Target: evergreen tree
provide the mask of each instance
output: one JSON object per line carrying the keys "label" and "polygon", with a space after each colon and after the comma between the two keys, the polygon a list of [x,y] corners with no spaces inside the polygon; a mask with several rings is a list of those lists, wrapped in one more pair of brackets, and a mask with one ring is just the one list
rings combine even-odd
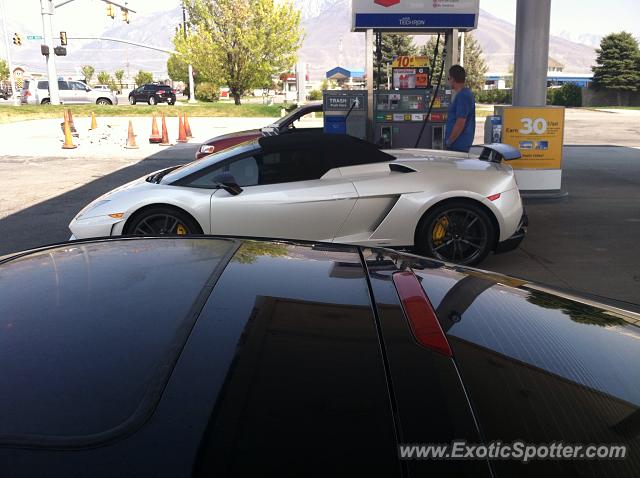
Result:
{"label": "evergreen tree", "polygon": [[619,33],[613,33],[602,38],[599,49],[596,49],[597,56],[596,61],[597,65],[592,67],[593,74],[593,87],[598,88],[608,88],[620,90],[635,91],[640,88],[640,51],[638,43],[630,33],[624,31]]}
{"label": "evergreen tree", "polygon": [[483,90],[485,83],[485,74],[487,73],[488,69],[483,57],[483,50],[471,33],[465,33],[464,58],[464,66],[466,73],[466,86],[468,87],[476,94]]}
{"label": "evergreen tree", "polygon": [[[466,85],[476,94],[482,90],[485,83],[484,76],[488,69],[483,57],[483,52],[481,47],[471,33],[465,33],[464,60],[464,66],[466,73]],[[434,70],[431,77],[432,84],[436,85],[442,64],[442,54],[444,47],[444,37],[441,36],[434,64],[434,54],[437,38],[433,37],[423,46],[420,53],[428,58],[430,66],[434,65]],[[447,72],[443,72],[442,85],[446,83],[446,76]],[[459,41],[458,48],[461,46]]]}
{"label": "evergreen tree", "polygon": [[[387,65],[388,63],[391,70],[391,64],[396,56],[411,56],[417,54],[418,49],[413,43],[413,39],[411,36],[402,34],[382,33],[382,43],[381,47],[382,55],[380,63],[380,75],[379,84],[386,84],[387,78]],[[378,63],[377,52],[374,52],[374,79],[378,84]]]}

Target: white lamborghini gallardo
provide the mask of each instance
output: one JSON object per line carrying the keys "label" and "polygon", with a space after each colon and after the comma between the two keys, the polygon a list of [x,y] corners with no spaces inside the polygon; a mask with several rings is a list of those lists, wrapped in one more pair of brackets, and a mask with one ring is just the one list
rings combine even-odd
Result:
{"label": "white lamborghini gallardo", "polygon": [[526,218],[512,168],[503,161],[519,157],[517,150],[503,144],[487,145],[480,156],[437,150],[380,150],[375,145],[348,136],[323,134],[314,132],[264,137],[220,152],[183,166],[165,169],[131,182],[100,197],[81,210],[70,224],[72,239],[121,235],[202,234],[246,236],[311,240],[375,246],[414,247],[420,253],[443,260],[463,264],[477,264],[491,251],[502,252],[516,248],[526,233]]}

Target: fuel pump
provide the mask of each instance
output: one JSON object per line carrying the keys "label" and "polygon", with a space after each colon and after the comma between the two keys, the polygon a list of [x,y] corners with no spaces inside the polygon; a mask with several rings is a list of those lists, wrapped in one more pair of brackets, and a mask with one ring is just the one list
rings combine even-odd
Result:
{"label": "fuel pump", "polygon": [[377,89],[374,93],[373,141],[384,148],[411,148],[416,147],[438,149],[444,148],[444,126],[446,122],[447,110],[451,100],[451,91],[441,88],[442,77],[447,52],[445,47],[442,53],[442,64],[437,82],[434,86],[431,80],[437,58],[440,40],[438,36],[431,67],[429,67],[424,57],[398,57],[394,63],[393,90]]}

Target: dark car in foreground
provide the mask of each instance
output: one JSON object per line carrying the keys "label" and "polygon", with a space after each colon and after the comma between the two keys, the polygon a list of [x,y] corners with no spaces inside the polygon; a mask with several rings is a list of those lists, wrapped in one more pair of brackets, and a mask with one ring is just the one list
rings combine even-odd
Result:
{"label": "dark car in foreground", "polygon": [[262,128],[242,131],[217,136],[206,141],[199,148],[196,153],[195,159],[200,159],[208,155],[237,145],[241,143],[259,138],[265,136],[269,136],[292,132],[321,132],[322,128],[318,127],[306,128],[296,126],[296,122],[300,121],[303,117],[317,113],[321,113],[323,110],[322,102],[310,102],[295,109],[275,122]]}
{"label": "dark car in foreground", "polygon": [[[0,455],[3,476],[11,477],[362,476],[407,477],[444,476],[490,477],[640,476],[639,314],[515,279],[390,251],[332,244],[208,237],[174,237],[83,240],[47,247],[0,259],[1,392]],[[478,446],[498,442],[504,446],[518,440],[531,444],[615,444],[626,448],[625,459],[523,460],[491,459],[406,459],[406,444],[450,444],[456,439]]]}
{"label": "dark car in foreground", "polygon": [[131,91],[128,96],[129,104],[134,105],[139,102],[143,102],[152,105],[165,102],[170,105],[176,104],[176,90],[167,85],[153,84],[145,84]]}

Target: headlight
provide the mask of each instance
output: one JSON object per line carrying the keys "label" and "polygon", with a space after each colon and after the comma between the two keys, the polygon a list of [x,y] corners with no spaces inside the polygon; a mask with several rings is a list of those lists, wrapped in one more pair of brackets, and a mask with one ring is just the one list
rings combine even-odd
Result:
{"label": "headlight", "polygon": [[90,211],[96,208],[109,202],[111,201],[107,199],[103,199],[105,200],[99,200],[92,203],[91,203],[84,208],[76,215],[75,219],[79,219]]}

